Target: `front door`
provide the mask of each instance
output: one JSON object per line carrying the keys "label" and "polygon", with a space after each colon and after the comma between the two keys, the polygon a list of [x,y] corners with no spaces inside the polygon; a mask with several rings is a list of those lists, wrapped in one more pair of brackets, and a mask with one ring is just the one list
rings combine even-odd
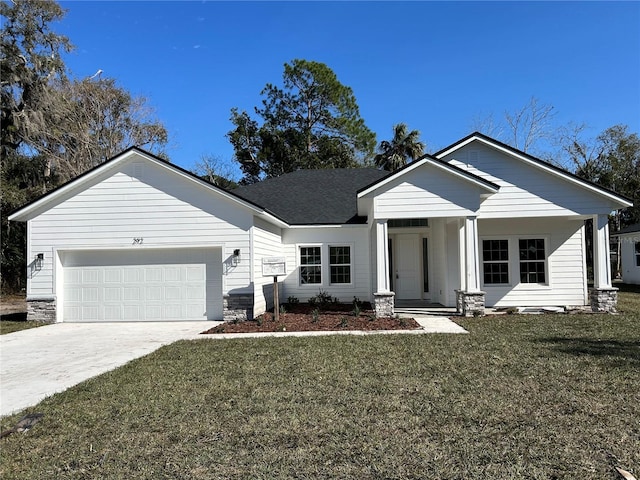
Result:
{"label": "front door", "polygon": [[395,291],[397,299],[420,299],[422,282],[421,279],[421,271],[420,238],[419,234],[397,234],[395,240]]}

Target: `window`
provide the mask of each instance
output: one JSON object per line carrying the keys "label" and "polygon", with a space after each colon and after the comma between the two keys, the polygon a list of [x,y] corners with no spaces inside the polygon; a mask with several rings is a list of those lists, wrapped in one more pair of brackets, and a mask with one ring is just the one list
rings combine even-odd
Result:
{"label": "window", "polygon": [[545,266],[545,244],[544,239],[519,239],[520,283],[546,283]]}
{"label": "window", "polygon": [[636,266],[640,267],[640,242],[635,242],[635,254]]}
{"label": "window", "polygon": [[350,246],[329,246],[330,280],[330,284],[347,284],[351,283],[351,263]]}
{"label": "window", "polygon": [[300,247],[300,284],[322,284],[321,246],[315,246],[313,247]]}
{"label": "window", "polygon": [[388,228],[398,228],[421,227],[429,227],[428,218],[413,218],[411,219],[388,219]]}
{"label": "window", "polygon": [[482,240],[482,247],[484,284],[509,284],[509,263],[508,240]]}

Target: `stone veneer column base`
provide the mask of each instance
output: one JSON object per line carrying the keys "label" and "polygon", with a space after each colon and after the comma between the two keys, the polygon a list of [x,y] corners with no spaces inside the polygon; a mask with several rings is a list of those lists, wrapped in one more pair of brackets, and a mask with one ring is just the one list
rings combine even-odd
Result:
{"label": "stone veneer column base", "polygon": [[460,290],[455,290],[456,294],[456,303],[457,313],[468,317],[471,316],[484,315],[485,311],[485,292],[467,292]]}
{"label": "stone veneer column base", "polygon": [[56,300],[53,298],[39,298],[31,299],[27,298],[27,320],[50,324],[56,322]]}
{"label": "stone veneer column base", "polygon": [[253,319],[253,312],[254,294],[229,294],[223,296],[223,320],[227,322],[244,321]]}
{"label": "stone veneer column base", "polygon": [[609,313],[616,313],[617,298],[618,292],[618,288],[610,287],[612,288],[590,288],[590,301],[592,312]]}
{"label": "stone veneer column base", "polygon": [[394,302],[395,292],[381,292],[379,293],[374,293],[374,305],[376,318],[385,318],[394,316]]}

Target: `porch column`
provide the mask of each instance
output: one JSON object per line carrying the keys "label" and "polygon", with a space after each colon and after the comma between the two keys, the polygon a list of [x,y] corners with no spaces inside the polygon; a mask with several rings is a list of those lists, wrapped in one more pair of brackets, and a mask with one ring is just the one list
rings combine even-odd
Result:
{"label": "porch column", "polygon": [[457,301],[457,313],[467,316],[484,314],[485,294],[480,289],[479,248],[477,218],[476,216],[468,216],[459,223],[460,230],[459,241],[461,284],[461,289],[456,291]]}
{"label": "porch column", "polygon": [[465,290],[468,292],[480,292],[479,267],[478,240],[477,217],[467,217],[465,220],[465,244],[466,268],[465,266],[466,275]]}
{"label": "porch column", "polygon": [[593,255],[594,287],[591,292],[591,306],[593,311],[600,312],[615,312],[615,308],[617,303],[617,293],[618,289],[612,286],[611,273],[608,215],[605,214],[593,215]]}
{"label": "porch column", "polygon": [[391,292],[389,287],[389,263],[388,240],[388,227],[386,219],[382,220],[378,219],[375,224],[376,232],[376,269],[377,273],[376,284],[376,291],[374,294],[374,302],[376,317],[392,317],[394,314],[394,292]]}
{"label": "porch column", "polygon": [[376,257],[377,267],[377,292],[389,292],[389,266],[388,243],[388,231],[387,220],[376,220],[376,241],[377,253]]}

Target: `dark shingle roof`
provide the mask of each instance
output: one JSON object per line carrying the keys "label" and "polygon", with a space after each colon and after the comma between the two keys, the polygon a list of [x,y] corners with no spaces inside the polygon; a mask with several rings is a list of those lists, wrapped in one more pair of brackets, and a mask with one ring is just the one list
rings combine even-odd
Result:
{"label": "dark shingle roof", "polygon": [[367,219],[357,216],[357,194],[358,190],[386,176],[389,172],[368,168],[348,169],[301,170],[232,190],[235,195],[261,206],[291,225],[332,224],[344,224],[365,223]]}
{"label": "dark shingle roof", "polygon": [[640,223],[636,223],[620,230],[620,231],[613,233],[612,234],[612,235],[616,235],[629,233],[633,233],[640,232]]}

